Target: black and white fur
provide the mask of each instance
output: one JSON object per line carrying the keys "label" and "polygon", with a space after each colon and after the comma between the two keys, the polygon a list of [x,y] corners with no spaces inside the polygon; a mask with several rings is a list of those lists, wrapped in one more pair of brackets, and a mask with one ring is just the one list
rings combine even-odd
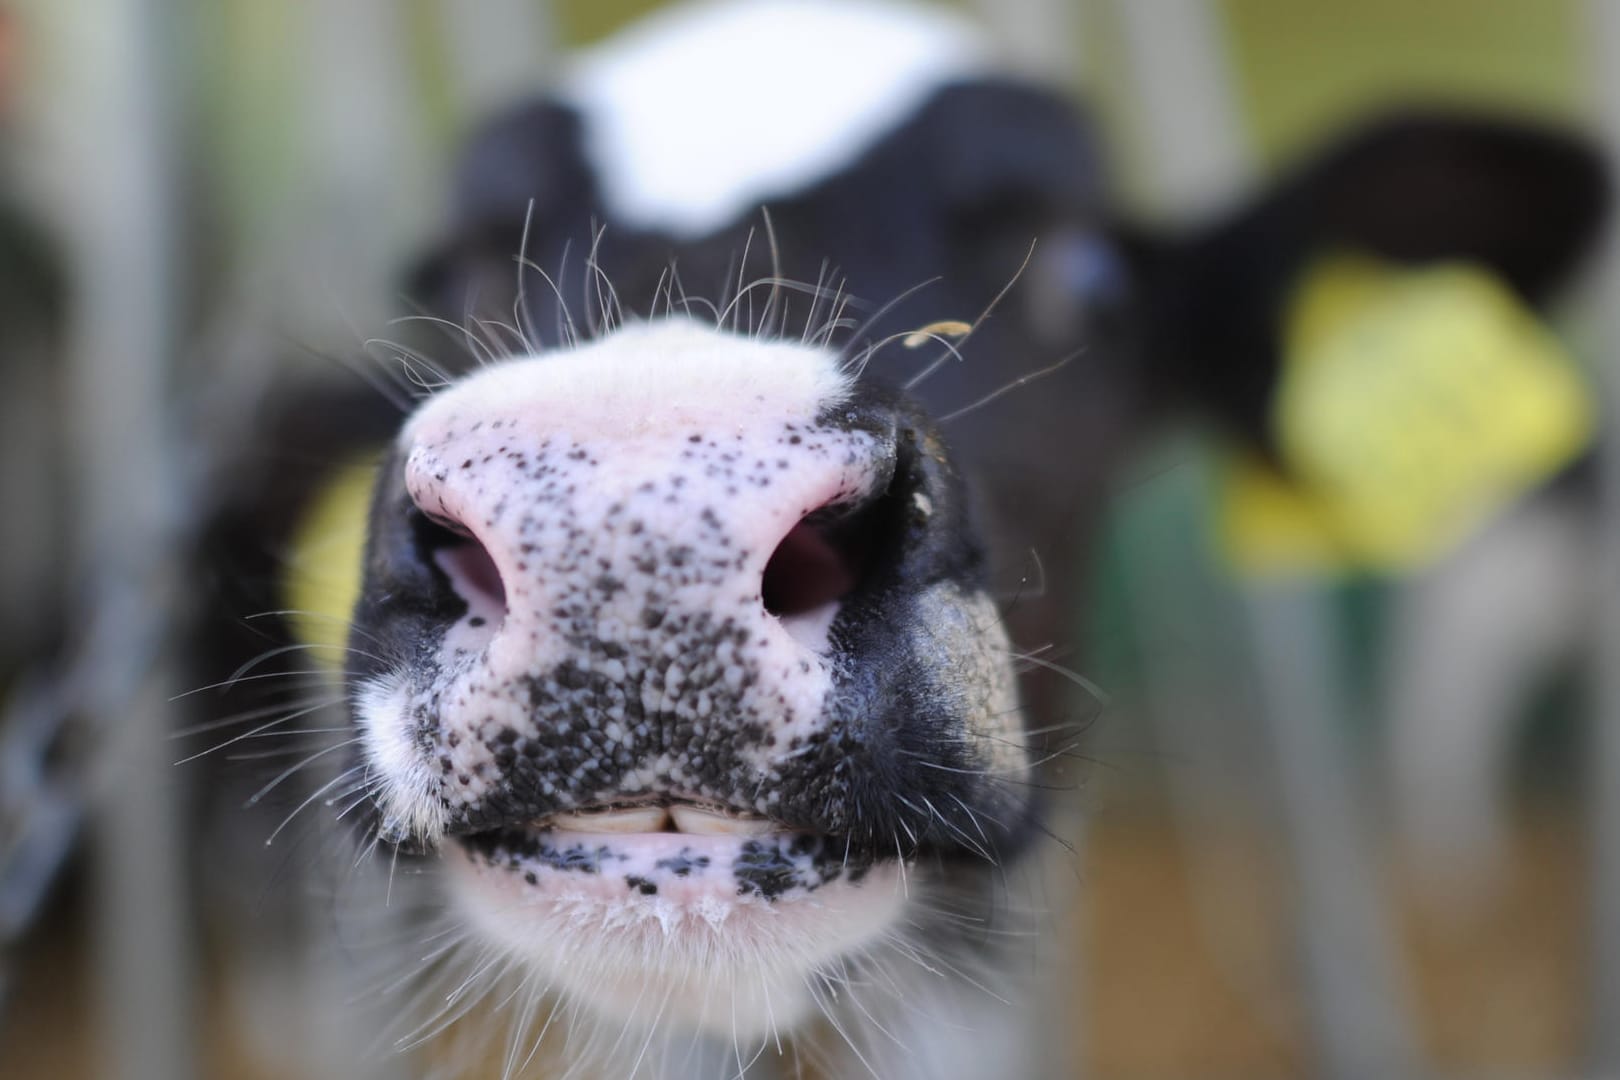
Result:
{"label": "black and white fur", "polygon": [[[1158,401],[1226,401],[1224,367],[1268,360],[1244,344],[1278,312],[1291,276],[1318,247],[1377,245],[1382,219],[1353,193],[1318,202],[1308,180],[1197,237],[1156,241],[1111,223],[1086,122],[1057,94],[1001,75],[969,27],[936,10],[894,5],[775,0],[708,4],[655,20],[583,59],[558,93],[495,118],[463,155],[445,242],[412,276],[413,301],[466,335],[473,361],[396,426],[379,474],[345,678],[351,758],[317,793],[361,830],[361,861],[385,869],[384,900],[361,888],[344,905],[388,924],[398,968],[387,1038],[414,1047],[445,1024],[511,1030],[502,1070],[516,1076],[531,1059],[566,1063],[567,1075],[750,1076],[800,1072],[886,1078],[1046,1074],[1058,1036],[1035,1030],[1049,923],[1029,869],[1049,853],[1050,790],[1072,785],[1064,758],[1088,709],[1067,699],[1043,647],[1070,641],[1083,554],[1126,446]],[[319,432],[335,455],[378,429],[375,408]]]}

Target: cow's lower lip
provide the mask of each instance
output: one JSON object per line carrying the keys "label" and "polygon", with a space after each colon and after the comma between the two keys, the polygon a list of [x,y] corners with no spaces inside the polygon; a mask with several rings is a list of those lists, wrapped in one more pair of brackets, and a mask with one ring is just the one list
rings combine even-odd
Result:
{"label": "cow's lower lip", "polygon": [[[813,1013],[816,1003],[804,973],[870,946],[901,918],[906,899],[905,869],[896,861],[845,863],[824,838],[786,833],[768,837],[690,836],[668,832],[621,836],[521,830],[514,835],[494,833],[456,839],[447,849],[449,897],[473,939],[510,956],[547,985],[612,1015],[635,1018],[649,1002],[667,1019],[730,1036],[754,1037]],[[550,853],[535,850],[543,836]]]}

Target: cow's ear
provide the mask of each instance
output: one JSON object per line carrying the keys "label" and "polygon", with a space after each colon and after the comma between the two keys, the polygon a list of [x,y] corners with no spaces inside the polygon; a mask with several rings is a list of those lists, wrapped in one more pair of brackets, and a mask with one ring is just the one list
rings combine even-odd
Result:
{"label": "cow's ear", "polygon": [[476,131],[459,156],[452,184],[448,238],[413,268],[404,286],[408,298],[427,312],[453,319],[484,315],[509,318],[518,280],[517,261],[520,251],[533,264],[554,273],[561,249],[578,226],[600,216],[598,187],[584,147],[584,121],[574,109],[551,101],[534,101],[509,109]]}
{"label": "cow's ear", "polygon": [[1155,375],[1163,395],[1187,398],[1264,447],[1272,394],[1281,366],[1279,340],[1303,274],[1325,257],[1342,254],[1368,256],[1401,269],[1441,262],[1464,262],[1495,276],[1530,306],[1540,305],[1569,277],[1598,238],[1608,206],[1609,184],[1603,160],[1593,145],[1576,135],[1535,125],[1439,114],[1410,114],[1379,121],[1332,145],[1230,217],[1160,250],[1149,303]]}

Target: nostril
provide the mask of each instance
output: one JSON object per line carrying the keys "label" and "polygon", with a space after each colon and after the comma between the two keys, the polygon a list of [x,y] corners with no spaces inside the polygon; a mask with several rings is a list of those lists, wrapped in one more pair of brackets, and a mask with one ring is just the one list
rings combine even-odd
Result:
{"label": "nostril", "polygon": [[473,608],[473,614],[488,614],[484,609],[492,609],[504,614],[506,603],[505,587],[496,564],[486,548],[475,539],[467,538],[441,548],[435,552],[435,561],[450,580],[451,587]]}
{"label": "nostril", "polygon": [[841,601],[858,585],[861,571],[861,546],[854,542],[854,535],[841,530],[836,534],[819,526],[812,518],[799,522],[779,544],[764,567],[761,596],[766,611],[780,619],[788,633],[803,644],[820,652],[825,646],[829,627]]}
{"label": "nostril", "polygon": [[422,549],[445,576],[452,590],[466,603],[473,628],[492,633],[505,618],[507,598],[505,585],[495,560],[483,543],[460,523],[437,514],[419,510],[417,520],[417,537]]}
{"label": "nostril", "polygon": [[824,533],[808,521],[801,521],[784,538],[773,553],[764,570],[762,596],[767,612],[780,617],[800,615],[840,599],[854,588],[858,574],[844,552],[839,550]]}

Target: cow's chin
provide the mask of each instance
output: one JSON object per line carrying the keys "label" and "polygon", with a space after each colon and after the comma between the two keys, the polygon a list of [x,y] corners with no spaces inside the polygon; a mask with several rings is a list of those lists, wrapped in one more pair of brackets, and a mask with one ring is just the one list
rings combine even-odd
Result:
{"label": "cow's chin", "polygon": [[[786,881],[770,896],[732,871],[758,839],[661,833],[612,837],[609,851],[601,834],[552,834],[561,851],[574,851],[574,863],[532,851],[525,855],[452,841],[445,849],[452,902],[477,944],[508,957],[531,981],[607,1020],[755,1038],[787,1033],[813,1015],[828,993],[825,980],[840,981],[851,973],[851,960],[895,930],[906,906],[907,872],[896,862],[877,863],[859,873],[833,875],[813,887]],[[580,851],[588,844],[597,862],[592,869]],[[794,837],[783,837],[783,853],[790,851]]]}

